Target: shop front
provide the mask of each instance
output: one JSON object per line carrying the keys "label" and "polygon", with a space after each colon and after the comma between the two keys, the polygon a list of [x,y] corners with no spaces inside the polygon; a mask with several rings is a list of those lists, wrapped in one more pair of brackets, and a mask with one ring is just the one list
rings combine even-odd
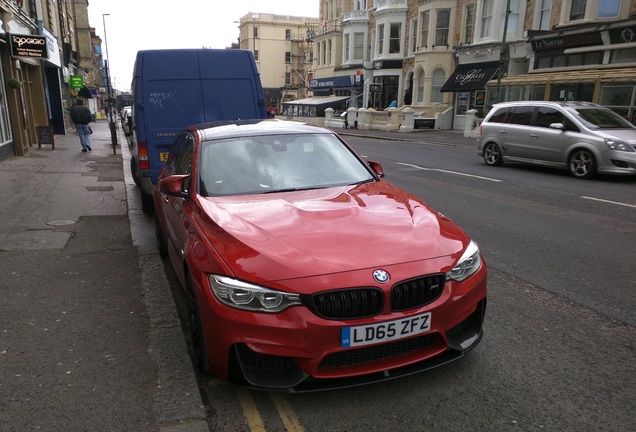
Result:
{"label": "shop front", "polygon": [[484,62],[468,63],[458,65],[449,78],[443,85],[440,90],[442,92],[454,92],[454,112],[456,127],[463,128],[464,124],[460,121],[465,119],[466,112],[470,110],[477,110],[476,117],[483,118],[486,99],[486,85],[497,73],[499,69],[499,61]]}
{"label": "shop front", "polygon": [[356,107],[361,106],[361,100],[363,89],[363,79],[364,75],[358,72],[354,75],[349,75],[337,76],[326,78],[318,78],[310,80],[309,84],[314,96],[330,96],[345,97],[345,99],[352,98],[350,103],[358,105],[351,105]]}

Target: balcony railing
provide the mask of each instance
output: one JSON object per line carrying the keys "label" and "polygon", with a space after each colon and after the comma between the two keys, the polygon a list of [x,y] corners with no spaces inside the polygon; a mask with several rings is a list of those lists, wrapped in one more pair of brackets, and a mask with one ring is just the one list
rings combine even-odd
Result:
{"label": "balcony railing", "polygon": [[355,10],[351,11],[345,12],[343,19],[343,23],[354,22],[354,21],[361,22],[365,22],[369,21],[369,10]]}
{"label": "balcony railing", "polygon": [[376,7],[375,10],[377,12],[384,10],[392,9],[401,9],[408,10],[407,0],[378,0],[374,2]]}

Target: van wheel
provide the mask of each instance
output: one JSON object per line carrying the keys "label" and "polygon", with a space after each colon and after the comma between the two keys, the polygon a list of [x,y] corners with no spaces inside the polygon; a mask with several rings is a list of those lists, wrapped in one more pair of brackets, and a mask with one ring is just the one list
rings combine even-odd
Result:
{"label": "van wheel", "polygon": [[192,357],[195,365],[198,370],[204,373],[209,373],[209,365],[206,345],[200,317],[200,311],[194,289],[194,285],[192,277],[189,273],[186,277],[186,289],[188,313],[188,321],[190,329],[190,333],[192,350]]}
{"label": "van wheel", "polygon": [[501,151],[497,144],[493,143],[487,143],[484,148],[484,159],[487,165],[494,166],[502,166],[503,162]]}
{"label": "van wheel", "polygon": [[152,195],[148,194],[147,194],[142,191],[141,194],[141,203],[142,211],[145,213],[152,213],[154,209],[154,203]]}
{"label": "van wheel", "polygon": [[593,154],[589,151],[584,149],[580,149],[574,151],[570,156],[568,162],[568,170],[571,175],[577,178],[589,178],[594,176],[596,171],[596,163]]}
{"label": "van wheel", "polygon": [[156,212],[155,213],[154,219],[155,225],[155,231],[158,250],[161,257],[166,257],[168,254],[168,249],[166,240],[162,232],[160,224],[159,219]]}
{"label": "van wheel", "polygon": [[131,174],[133,178],[134,182],[137,186],[140,186],[140,181],[138,176],[136,164],[134,159],[131,158],[130,163]]}

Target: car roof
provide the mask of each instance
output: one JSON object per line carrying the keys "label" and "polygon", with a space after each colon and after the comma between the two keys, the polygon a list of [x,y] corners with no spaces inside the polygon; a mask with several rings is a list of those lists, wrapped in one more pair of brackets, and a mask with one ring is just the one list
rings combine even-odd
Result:
{"label": "car roof", "polygon": [[537,106],[541,105],[554,106],[556,105],[565,108],[579,108],[583,107],[596,108],[605,108],[602,106],[591,102],[581,101],[548,101],[530,100],[525,101],[514,101],[504,102],[498,103],[493,105],[493,108],[497,107],[508,106]]}
{"label": "car roof", "polygon": [[192,129],[197,130],[201,135],[203,140],[219,139],[231,137],[244,136],[271,135],[308,133],[317,134],[334,134],[331,130],[322,127],[310,125],[301,122],[272,119],[250,119],[246,120],[239,120],[212,122],[195,125]]}

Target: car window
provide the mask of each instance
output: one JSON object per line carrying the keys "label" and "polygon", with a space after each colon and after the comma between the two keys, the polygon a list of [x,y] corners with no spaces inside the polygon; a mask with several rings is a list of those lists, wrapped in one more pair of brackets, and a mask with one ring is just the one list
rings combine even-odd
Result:
{"label": "car window", "polygon": [[530,106],[516,106],[511,108],[511,112],[506,119],[506,123],[509,123],[521,125],[531,125],[532,116],[534,111],[534,107]]}
{"label": "car window", "polygon": [[623,118],[609,109],[597,108],[577,108],[572,111],[579,121],[581,121],[587,128],[594,129],[605,129],[626,128],[633,129],[633,125]]}
{"label": "car window", "polygon": [[497,109],[496,110],[493,114],[488,121],[489,122],[503,123],[505,122],[506,116],[509,110],[510,109],[506,107],[502,107]]}
{"label": "car window", "polygon": [[179,152],[176,163],[175,170],[175,174],[180,175],[186,175],[192,173],[192,167],[194,146],[194,142],[193,137],[189,134],[187,134]]}
{"label": "car window", "polygon": [[551,124],[556,123],[564,124],[564,114],[560,111],[554,108],[550,107],[538,107],[537,113],[534,125],[540,127],[544,127],[548,128]]}
{"label": "car window", "polygon": [[338,138],[330,134],[296,134],[292,135],[272,135],[234,138],[203,142],[201,151],[198,176],[201,186],[200,195],[234,195],[320,188],[364,182],[374,180],[370,171]]}

